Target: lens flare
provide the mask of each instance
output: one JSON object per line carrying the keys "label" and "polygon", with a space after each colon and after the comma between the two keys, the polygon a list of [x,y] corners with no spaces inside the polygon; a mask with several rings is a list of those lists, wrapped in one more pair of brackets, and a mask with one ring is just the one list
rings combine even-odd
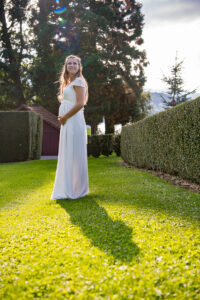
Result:
{"label": "lens flare", "polygon": [[54,13],[59,14],[61,14],[65,12],[66,11],[66,7],[60,7],[62,8],[58,8],[54,9]]}
{"label": "lens flare", "polygon": [[59,4],[59,0],[56,0],[56,3]]}
{"label": "lens flare", "polygon": [[58,23],[59,21],[59,25],[63,26],[66,25],[67,21],[64,19],[60,17],[59,16]]}

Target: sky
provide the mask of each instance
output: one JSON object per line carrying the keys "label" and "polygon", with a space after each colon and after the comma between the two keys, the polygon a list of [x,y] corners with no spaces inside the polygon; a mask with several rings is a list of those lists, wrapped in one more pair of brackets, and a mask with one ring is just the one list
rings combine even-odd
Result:
{"label": "sky", "polygon": [[187,91],[191,91],[197,89],[196,93],[200,93],[200,43],[199,39],[200,35],[200,0],[139,0],[143,5],[142,9],[145,24],[143,30],[143,35],[144,43],[141,48],[145,49],[147,53],[147,59],[150,64],[145,69],[145,74],[147,79],[144,89],[152,91],[161,91],[165,92],[167,89],[167,85],[161,80],[164,75],[169,76],[171,67],[175,62],[176,52],[179,60],[184,60],[183,64],[182,77],[184,81],[184,86]]}

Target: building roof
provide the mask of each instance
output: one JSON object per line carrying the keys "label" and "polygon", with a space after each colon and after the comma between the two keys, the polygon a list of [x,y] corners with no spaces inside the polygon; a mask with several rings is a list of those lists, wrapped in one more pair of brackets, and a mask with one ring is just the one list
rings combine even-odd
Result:
{"label": "building roof", "polygon": [[43,107],[38,105],[33,106],[29,106],[25,104],[23,104],[15,110],[20,111],[32,111],[37,113],[41,115],[42,116],[44,121],[53,127],[58,130],[60,129],[60,124],[58,120],[57,121],[57,116],[47,110]]}

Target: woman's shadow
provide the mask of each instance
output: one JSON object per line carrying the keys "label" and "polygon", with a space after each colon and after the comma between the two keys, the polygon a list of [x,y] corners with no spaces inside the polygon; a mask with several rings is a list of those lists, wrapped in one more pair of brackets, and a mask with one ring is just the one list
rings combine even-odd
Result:
{"label": "woman's shadow", "polygon": [[66,211],[70,215],[72,223],[79,226],[86,237],[90,240],[93,245],[103,251],[109,255],[112,255],[116,259],[122,262],[131,262],[135,256],[139,253],[139,249],[137,245],[132,241],[132,229],[119,220],[113,221],[108,215],[106,211],[103,207],[99,206],[95,199],[95,195],[89,195],[79,199],[74,200],[70,199],[56,200],[56,203],[60,204]]}

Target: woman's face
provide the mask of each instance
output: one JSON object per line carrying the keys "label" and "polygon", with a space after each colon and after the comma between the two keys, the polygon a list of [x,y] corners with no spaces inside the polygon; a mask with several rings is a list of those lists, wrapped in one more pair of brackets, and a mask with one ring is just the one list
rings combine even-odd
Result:
{"label": "woman's face", "polygon": [[69,74],[74,75],[78,72],[79,68],[78,60],[75,58],[69,58],[67,61],[67,72],[68,70]]}

